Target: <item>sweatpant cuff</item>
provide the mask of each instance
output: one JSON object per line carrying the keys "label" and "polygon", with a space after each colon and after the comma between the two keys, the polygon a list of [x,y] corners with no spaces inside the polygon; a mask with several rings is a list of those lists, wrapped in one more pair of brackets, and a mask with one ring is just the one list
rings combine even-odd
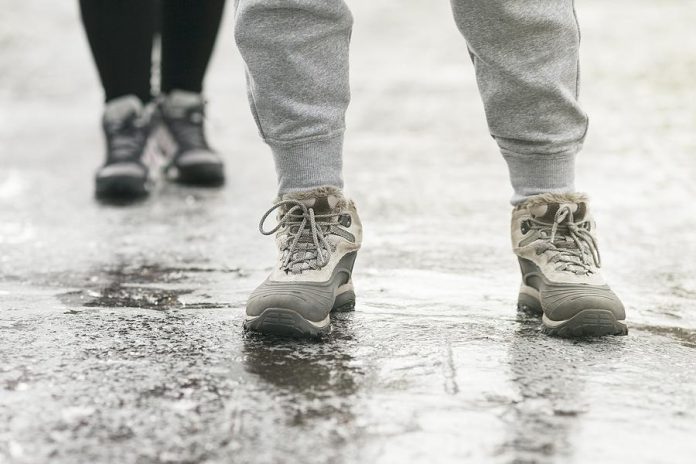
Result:
{"label": "sweatpant cuff", "polygon": [[342,164],[343,134],[328,139],[307,141],[293,144],[267,142],[272,150],[274,158],[278,180],[279,190],[279,195],[287,193],[311,189],[323,186],[332,186],[343,189]]}
{"label": "sweatpant cuff", "polygon": [[511,200],[512,205],[516,206],[532,196],[547,193],[571,193],[575,191],[575,163],[576,151],[554,154],[535,155],[529,154],[517,154],[503,150],[503,154],[509,169],[511,183],[514,190],[514,194]]}

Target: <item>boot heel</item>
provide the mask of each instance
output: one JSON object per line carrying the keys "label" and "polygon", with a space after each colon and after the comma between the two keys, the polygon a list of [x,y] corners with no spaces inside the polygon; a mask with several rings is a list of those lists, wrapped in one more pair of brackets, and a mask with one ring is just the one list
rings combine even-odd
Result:
{"label": "boot heel", "polygon": [[517,306],[518,310],[535,315],[540,315],[544,313],[539,299],[539,292],[535,289],[526,285],[522,284],[519,293]]}
{"label": "boot heel", "polygon": [[350,281],[338,288],[337,293],[333,307],[331,312],[342,312],[354,310],[356,296],[354,290],[353,286],[352,281]]}

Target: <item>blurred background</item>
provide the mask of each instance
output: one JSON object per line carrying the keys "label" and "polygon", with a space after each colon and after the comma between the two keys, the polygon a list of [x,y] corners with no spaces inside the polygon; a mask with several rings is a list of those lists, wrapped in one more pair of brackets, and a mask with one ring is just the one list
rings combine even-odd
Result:
{"label": "blurred background", "polygon": [[509,186],[506,167],[489,135],[465,44],[455,28],[447,1],[417,0],[350,1],[355,18],[351,63],[353,102],[349,110],[345,162],[347,187],[360,206],[366,234],[355,277],[359,300],[355,313],[338,317],[332,336],[322,344],[270,341],[242,335],[245,298],[270,269],[275,253],[271,241],[257,233],[257,222],[275,195],[275,174],[270,153],[259,138],[246,101],[243,65],[233,40],[233,4],[229,3],[206,83],[209,140],[225,156],[228,182],[221,190],[205,190],[161,184],[148,200],[129,207],[102,206],[93,199],[93,175],[105,155],[100,125],[103,96],[80,22],[77,1],[0,0],[0,325],[0,463],[49,462],[423,462],[690,462],[694,461],[696,425],[696,208],[692,199],[696,191],[696,2],[689,0],[581,0],[577,6],[583,33],[581,99],[590,116],[590,133],[578,163],[578,187],[593,198],[606,277],[627,305],[629,337],[584,343],[548,339],[539,332],[539,321],[515,314],[518,269],[509,247]]}

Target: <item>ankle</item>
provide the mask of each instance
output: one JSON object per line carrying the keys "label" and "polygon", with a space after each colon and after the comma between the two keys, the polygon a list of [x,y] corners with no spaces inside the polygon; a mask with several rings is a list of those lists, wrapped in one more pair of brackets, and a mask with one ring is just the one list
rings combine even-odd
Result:
{"label": "ankle", "polygon": [[332,187],[339,190],[343,188],[342,163],[342,152],[343,138],[342,134],[328,139],[303,141],[299,142],[280,142],[268,141],[273,153],[278,180],[278,192],[279,196],[289,193],[308,191],[323,187]]}

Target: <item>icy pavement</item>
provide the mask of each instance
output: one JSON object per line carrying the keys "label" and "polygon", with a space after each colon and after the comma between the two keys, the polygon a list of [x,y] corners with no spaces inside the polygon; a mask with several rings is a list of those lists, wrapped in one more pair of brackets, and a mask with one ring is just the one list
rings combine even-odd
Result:
{"label": "icy pavement", "polygon": [[579,463],[693,463],[696,455],[696,240],[696,86],[696,8],[691,0],[586,0],[578,4],[583,34],[583,99],[592,119],[590,138],[579,161],[579,186],[593,196],[606,275],[628,307],[629,336],[579,342],[548,338],[539,331],[539,320],[516,314],[517,267],[508,243],[509,197],[506,169],[487,133],[466,50],[450,17],[447,1],[354,0],[353,103],[349,115],[346,176],[367,230],[355,277],[359,300],[355,312],[335,317],[333,334],[323,343],[290,342],[243,335],[241,326],[246,295],[267,273],[275,256],[271,241],[257,233],[257,221],[273,197],[274,179],[270,156],[256,135],[243,90],[243,67],[233,44],[230,10],[209,80],[211,140],[227,154],[229,185],[218,192],[162,186],[150,200],[128,208],[100,206],[92,200],[92,175],[103,154],[99,129],[100,93],[73,2],[0,0],[0,175],[0,463],[402,463],[406,462]]}

